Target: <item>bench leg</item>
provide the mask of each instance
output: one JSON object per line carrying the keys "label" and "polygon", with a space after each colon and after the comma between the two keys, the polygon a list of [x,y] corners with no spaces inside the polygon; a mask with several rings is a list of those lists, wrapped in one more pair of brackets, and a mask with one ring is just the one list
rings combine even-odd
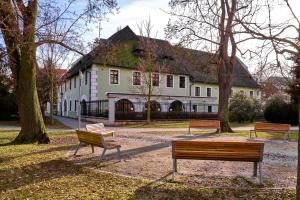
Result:
{"label": "bench leg", "polygon": [[252,137],[252,130],[249,130],[249,139],[253,138]]}
{"label": "bench leg", "polygon": [[95,146],[91,145],[92,151],[93,154],[94,152],[94,147]]}
{"label": "bench leg", "polygon": [[253,175],[253,177],[256,177],[257,175],[257,162],[254,162]]}
{"label": "bench leg", "polygon": [[121,162],[121,156],[120,147],[117,148],[117,150],[119,159]]}
{"label": "bench leg", "polygon": [[105,157],[105,155],[106,149],[104,148],[100,158],[99,159],[98,163],[100,164],[101,162]]}
{"label": "bench leg", "polygon": [[173,159],[173,175],[172,176],[173,180],[175,180],[175,176],[177,171],[177,160],[175,159]]}
{"label": "bench leg", "polygon": [[259,176],[260,180],[260,185],[263,185],[263,173],[262,166],[262,162],[259,162],[259,168],[260,178]]}
{"label": "bench leg", "polygon": [[73,155],[75,156],[79,149],[81,145],[81,144],[80,142],[77,146]]}
{"label": "bench leg", "polygon": [[257,134],[256,130],[254,131],[255,133],[256,138],[257,138]]}

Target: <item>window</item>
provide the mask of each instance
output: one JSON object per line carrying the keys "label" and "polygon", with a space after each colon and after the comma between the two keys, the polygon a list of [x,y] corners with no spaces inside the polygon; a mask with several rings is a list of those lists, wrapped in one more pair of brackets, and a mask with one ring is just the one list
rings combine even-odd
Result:
{"label": "window", "polygon": [[167,75],[167,83],[166,87],[173,88],[173,75]]}
{"label": "window", "polygon": [[212,112],[212,106],[210,104],[208,107],[208,112]]}
{"label": "window", "polygon": [[141,85],[141,72],[133,72],[132,78],[133,84],[134,85]]}
{"label": "window", "polygon": [[76,88],[76,77],[74,77],[74,88]]}
{"label": "window", "polygon": [[207,97],[211,97],[212,96],[211,89],[212,88],[207,88]]}
{"label": "window", "polygon": [[75,99],[74,104],[74,111],[77,111],[77,101]]}
{"label": "window", "polygon": [[240,93],[243,94],[244,94],[244,90],[240,90]]}
{"label": "window", "polygon": [[88,71],[86,71],[85,74],[85,85],[87,85],[88,81]]}
{"label": "window", "polygon": [[153,73],[152,76],[152,85],[155,86],[159,86],[159,74],[157,73]]}
{"label": "window", "polygon": [[179,76],[179,88],[185,88],[185,77],[183,76]]}
{"label": "window", "polygon": [[253,98],[254,92],[255,91],[250,91],[250,97]]}
{"label": "window", "polygon": [[110,84],[119,84],[119,70],[110,70]]}
{"label": "window", "polygon": [[200,87],[195,87],[195,96],[200,96]]}
{"label": "window", "polygon": [[72,105],[72,101],[70,99],[69,104],[69,111],[71,111]]}
{"label": "window", "polygon": [[72,79],[70,79],[69,82],[69,88],[71,91],[72,85]]}
{"label": "window", "polygon": [[197,105],[193,105],[192,107],[192,111],[195,112],[197,112]]}

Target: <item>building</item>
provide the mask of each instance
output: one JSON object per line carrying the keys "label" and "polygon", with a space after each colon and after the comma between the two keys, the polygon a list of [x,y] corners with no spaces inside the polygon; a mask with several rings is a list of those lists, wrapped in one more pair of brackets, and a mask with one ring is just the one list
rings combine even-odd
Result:
{"label": "building", "polygon": [[261,82],[261,99],[263,103],[265,103],[269,100],[274,98],[278,98],[288,103],[291,102],[291,96],[288,92],[289,88],[289,84],[293,81],[289,78],[277,76],[272,76],[270,77],[269,77],[265,80]]}
{"label": "building", "polygon": [[[67,73],[65,77],[65,81],[58,89],[58,114],[70,117],[76,117],[78,114],[78,100],[80,97],[81,105],[81,115],[91,117],[101,117],[108,118],[109,122],[114,124],[115,120],[136,119],[145,119],[145,113],[146,109],[145,104],[145,93],[141,92],[144,83],[142,76],[146,72],[141,72],[138,67],[140,59],[144,56],[145,50],[141,47],[140,42],[145,39],[154,43],[156,47],[155,51],[156,59],[161,64],[163,69],[152,73],[153,94],[151,101],[152,118],[158,119],[199,118],[216,116],[218,105],[218,95],[217,67],[214,59],[214,55],[206,52],[174,46],[164,40],[143,37],[137,35],[127,26],[114,34],[107,39],[100,41],[104,44],[119,44],[114,46],[113,59],[106,59],[104,47],[96,47],[99,51],[94,50],[84,56],[74,64]],[[254,80],[241,60],[237,59],[233,72],[233,84],[232,93],[242,92],[247,95],[256,98],[260,97],[259,85]],[[79,71],[83,71],[83,77],[80,82]],[[79,86],[81,93],[79,97]]]}

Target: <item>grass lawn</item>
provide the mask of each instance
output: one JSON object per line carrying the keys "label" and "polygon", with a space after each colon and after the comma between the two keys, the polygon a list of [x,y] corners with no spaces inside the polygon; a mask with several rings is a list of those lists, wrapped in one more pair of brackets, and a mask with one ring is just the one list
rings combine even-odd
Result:
{"label": "grass lawn", "polygon": [[15,137],[18,132],[8,131],[0,131],[0,199],[103,199],[206,199],[295,199],[295,190],[287,189],[280,189],[260,188],[254,187],[249,189],[237,188],[203,188],[187,186],[177,182],[174,183],[170,182],[165,183],[122,176],[101,172],[97,172],[79,165],[75,165],[73,162],[68,160],[68,152],[77,142],[76,135],[72,132],[52,132],[49,134],[51,138],[51,144],[47,145],[28,144],[26,145],[4,145]]}

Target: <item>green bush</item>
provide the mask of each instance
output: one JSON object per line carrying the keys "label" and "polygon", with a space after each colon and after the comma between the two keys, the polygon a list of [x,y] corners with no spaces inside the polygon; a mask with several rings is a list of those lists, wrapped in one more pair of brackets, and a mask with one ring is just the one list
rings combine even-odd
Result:
{"label": "green bush", "polygon": [[6,87],[2,84],[0,84],[0,120],[9,120],[16,119],[17,115],[17,107],[15,95],[12,93],[8,92]]}
{"label": "green bush", "polygon": [[274,98],[267,102],[264,112],[264,118],[268,121],[272,122],[273,123],[286,123],[294,125],[297,125],[298,123],[298,107],[296,104],[288,103],[285,102],[279,98]]}
{"label": "green bush", "polygon": [[230,102],[229,111],[229,120],[232,122],[237,122],[241,123],[247,121],[251,121],[252,123],[254,119],[258,114],[261,110],[261,107],[258,101],[254,99],[250,98],[249,98],[243,94],[239,93],[236,93],[232,98]]}

